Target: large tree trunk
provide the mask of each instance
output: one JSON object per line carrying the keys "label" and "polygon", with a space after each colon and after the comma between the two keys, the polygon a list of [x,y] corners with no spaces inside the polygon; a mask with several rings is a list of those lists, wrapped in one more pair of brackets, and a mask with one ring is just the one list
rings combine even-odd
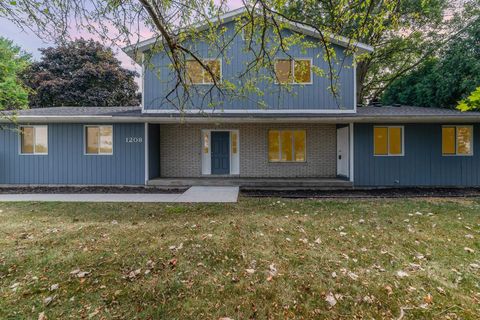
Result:
{"label": "large tree trunk", "polygon": [[366,104],[365,97],[365,85],[364,87],[366,76],[367,76],[368,68],[370,61],[369,59],[365,60],[364,60],[357,63],[356,76],[356,92],[357,104],[361,104],[362,105]]}

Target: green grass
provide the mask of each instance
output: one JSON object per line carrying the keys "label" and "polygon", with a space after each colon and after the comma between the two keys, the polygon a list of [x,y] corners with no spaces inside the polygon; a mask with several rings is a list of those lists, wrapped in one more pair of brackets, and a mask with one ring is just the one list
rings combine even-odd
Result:
{"label": "green grass", "polygon": [[[0,319],[37,319],[42,312],[50,319],[86,318],[99,319],[216,319],[224,317],[235,319],[373,319],[398,319],[403,308],[403,319],[478,319],[480,311],[480,253],[480,200],[430,199],[408,200],[312,200],[254,199],[242,198],[238,204],[195,205],[127,204],[0,203]],[[337,295],[337,303],[332,308],[326,299],[330,294]],[[69,274],[76,269],[90,273],[82,278]],[[409,276],[399,277],[397,271],[405,271]],[[50,287],[56,283],[59,289],[51,291]],[[44,303],[47,297],[54,297],[50,303]]]}

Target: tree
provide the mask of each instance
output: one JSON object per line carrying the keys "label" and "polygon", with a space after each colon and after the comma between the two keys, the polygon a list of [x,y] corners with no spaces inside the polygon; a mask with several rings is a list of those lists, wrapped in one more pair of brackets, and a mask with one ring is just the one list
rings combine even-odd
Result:
{"label": "tree", "polygon": [[[446,0],[295,0],[242,0],[248,10],[239,20],[237,33],[245,31],[253,36],[248,46],[248,53],[252,58],[245,73],[240,76],[247,84],[240,87],[232,83],[214,83],[211,89],[201,93],[208,99],[213,89],[225,95],[236,95],[242,90],[258,91],[257,82],[267,73],[272,81],[274,55],[280,52],[287,53],[289,47],[299,43],[299,35],[282,36],[281,30],[287,28],[289,23],[305,23],[319,34],[320,40],[308,45],[322,47],[329,70],[318,70],[318,74],[324,74],[330,81],[329,89],[334,95],[339,91],[334,65],[342,62],[337,59],[331,40],[335,33],[352,38],[348,50],[351,54],[357,52],[356,42],[373,42],[377,48],[381,48],[390,33],[398,35],[405,33],[412,34],[410,42],[402,42],[404,53],[389,49],[369,61],[367,56],[358,56],[359,92],[361,100],[366,96],[363,83],[368,81],[368,75],[384,72],[388,74],[390,65],[375,69],[381,62],[388,63],[382,56],[394,56],[398,65],[411,49],[410,43],[417,41],[415,48],[423,48],[411,21],[420,27],[426,20],[423,16],[432,17],[428,26],[442,19]],[[177,99],[168,99],[180,109],[190,97],[192,88],[185,76],[186,59],[194,59],[215,79],[212,70],[202,62],[201,56],[195,47],[185,45],[185,38],[209,41],[211,47],[221,50],[230,44],[231,39],[224,34],[219,26],[222,21],[212,22],[211,18],[217,17],[228,9],[226,0],[213,1],[209,0],[170,1],[162,0],[136,0],[114,1],[27,0],[0,2],[0,14],[20,26],[32,30],[42,37],[58,39],[69,35],[68,31],[76,27],[97,35],[103,40],[136,46],[143,31],[148,30],[156,36],[156,42],[145,58],[147,62],[152,55],[161,51],[167,54],[177,78],[175,88],[170,94]],[[198,25],[206,25],[207,29],[197,30]],[[417,6],[421,6],[422,10],[413,10]],[[410,68],[413,62],[409,62],[406,68]],[[412,56],[418,55],[416,50]],[[376,88],[377,84],[369,84]]]}
{"label": "tree", "polygon": [[[398,78],[412,70],[424,61],[432,58],[438,50],[445,46],[459,34],[478,14],[478,0],[459,0],[455,1],[439,0],[405,0],[401,1],[375,0],[362,3],[340,0],[333,0],[321,1],[290,1],[285,10],[290,16],[296,16],[299,21],[306,21],[310,24],[332,28],[334,32],[374,46],[375,51],[371,54],[360,57],[357,62],[357,101],[363,103],[379,99],[385,89]],[[348,19],[338,19],[338,15],[345,15]]]}
{"label": "tree", "polygon": [[71,106],[134,106],[140,104],[137,95],[138,86],[135,81],[136,72],[125,69],[120,66],[120,61],[116,59],[112,51],[101,44],[91,40],[78,39],[55,47],[40,49],[42,56],[40,61],[32,63],[22,76],[25,83],[31,89],[30,104],[31,108],[46,107]]}
{"label": "tree", "polygon": [[382,102],[386,104],[391,104],[395,103],[428,107],[437,107],[452,108],[456,106],[459,101],[465,98],[480,85],[480,19],[478,19],[467,27],[463,33],[450,42],[448,46],[439,52],[437,57],[434,57],[426,61],[404,76],[395,80],[385,92],[382,98]]}
{"label": "tree", "polygon": [[480,86],[476,88],[476,89],[472,94],[465,99],[461,100],[457,106],[457,110],[458,109],[462,111],[479,110],[480,110]]}
{"label": "tree", "polygon": [[10,40],[0,37],[0,111],[7,110],[12,110],[26,108],[28,105],[28,91],[19,79],[19,74],[30,64],[30,55],[23,51]]}

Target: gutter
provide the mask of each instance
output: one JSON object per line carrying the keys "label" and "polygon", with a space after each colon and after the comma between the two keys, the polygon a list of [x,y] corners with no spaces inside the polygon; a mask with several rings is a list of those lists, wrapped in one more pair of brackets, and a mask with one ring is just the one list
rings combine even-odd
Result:
{"label": "gutter", "polygon": [[[480,115],[453,115],[431,116],[420,115],[400,116],[369,116],[349,115],[333,116],[329,115],[317,116],[307,115],[303,116],[275,116],[269,115],[264,117],[257,115],[254,117],[214,117],[203,116],[201,117],[191,117],[178,115],[174,116],[166,115],[162,117],[154,116],[67,116],[16,116],[16,123],[147,123],[208,123],[312,123],[384,123],[480,123]],[[14,123],[6,119],[0,119],[0,123]]]}

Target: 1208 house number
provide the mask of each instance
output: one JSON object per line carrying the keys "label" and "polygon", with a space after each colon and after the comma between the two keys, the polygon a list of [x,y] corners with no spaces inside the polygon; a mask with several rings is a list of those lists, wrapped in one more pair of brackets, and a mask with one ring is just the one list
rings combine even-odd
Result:
{"label": "1208 house number", "polygon": [[143,138],[141,137],[127,137],[126,139],[126,143],[141,143],[143,142]]}

